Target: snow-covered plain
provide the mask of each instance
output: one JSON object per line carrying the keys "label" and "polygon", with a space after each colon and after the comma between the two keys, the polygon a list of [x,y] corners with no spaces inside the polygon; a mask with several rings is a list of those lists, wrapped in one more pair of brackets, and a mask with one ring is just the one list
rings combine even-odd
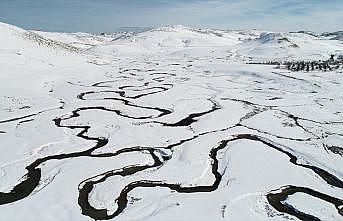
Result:
{"label": "snow-covered plain", "polygon": [[172,221],[195,220],[343,220],[343,74],[341,69],[331,72],[292,72],[272,66],[245,64],[252,61],[271,61],[328,59],[330,54],[343,53],[343,45],[340,40],[307,33],[276,33],[256,31],[229,31],[187,28],[182,26],[164,27],[137,34],[125,33],[101,36],[84,33],[50,33],[25,30],[0,22],[0,220],[127,220]]}

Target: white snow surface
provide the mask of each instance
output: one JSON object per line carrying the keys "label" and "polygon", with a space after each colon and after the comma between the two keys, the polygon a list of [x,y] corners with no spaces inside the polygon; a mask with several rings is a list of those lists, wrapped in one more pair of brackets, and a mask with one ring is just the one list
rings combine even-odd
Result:
{"label": "white snow surface", "polygon": [[[26,30],[0,22],[0,220],[94,220],[99,212],[89,212],[88,208],[103,212],[109,220],[137,221],[236,220],[302,220],[295,215],[280,211],[269,202],[269,195],[280,191],[286,186],[305,187],[342,203],[337,205],[303,192],[293,193],[280,203],[291,206],[296,211],[325,220],[343,220],[343,189],[339,184],[343,179],[343,74],[341,69],[330,72],[290,72],[273,66],[245,64],[252,61],[271,61],[328,59],[330,55],[343,53],[343,44],[338,40],[331,40],[304,33],[280,33],[257,31],[230,31],[192,28],[181,26],[162,27],[136,34],[99,35],[84,33],[53,33]],[[39,182],[31,192],[28,187],[16,188],[20,184],[30,180],[30,165],[40,172]],[[326,180],[312,168],[319,168],[337,179],[335,183]],[[82,193],[90,182],[95,182],[85,199]],[[124,193],[128,203],[117,213]],[[27,190],[27,196],[13,200],[12,195],[20,195]],[[173,189],[173,185],[182,188],[185,192]],[[139,183],[158,184],[155,186],[144,186]],[[220,175],[219,181],[213,170]],[[293,163],[290,154],[296,159]]]}

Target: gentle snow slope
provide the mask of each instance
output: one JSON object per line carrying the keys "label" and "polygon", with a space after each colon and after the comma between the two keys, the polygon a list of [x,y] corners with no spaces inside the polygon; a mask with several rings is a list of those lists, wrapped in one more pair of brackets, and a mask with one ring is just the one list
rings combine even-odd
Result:
{"label": "gentle snow slope", "polygon": [[226,220],[249,221],[326,220],[330,221],[343,220],[343,70],[320,72],[292,72],[269,65],[252,65],[245,62],[259,60],[327,58],[328,53],[343,50],[339,41],[302,33],[268,33],[256,31],[230,31],[186,28],[182,26],[164,27],[137,34],[113,34],[114,38],[87,34],[52,33],[28,31],[0,22],[0,220],[23,221],[111,220],[132,221],[199,221]]}

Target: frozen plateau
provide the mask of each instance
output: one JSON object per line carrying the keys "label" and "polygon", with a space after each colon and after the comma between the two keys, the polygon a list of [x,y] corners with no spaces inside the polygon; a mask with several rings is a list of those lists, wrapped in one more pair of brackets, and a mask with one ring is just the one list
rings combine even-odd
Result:
{"label": "frozen plateau", "polygon": [[342,32],[318,34],[310,32],[298,32],[230,31],[192,28],[181,26],[168,26],[137,33],[131,32],[109,34],[59,33],[26,30],[0,22],[0,221],[68,221],[107,220],[130,221],[231,221],[343,220],[343,67],[327,70],[293,71],[283,67],[284,62],[329,60],[331,55],[343,55]]}

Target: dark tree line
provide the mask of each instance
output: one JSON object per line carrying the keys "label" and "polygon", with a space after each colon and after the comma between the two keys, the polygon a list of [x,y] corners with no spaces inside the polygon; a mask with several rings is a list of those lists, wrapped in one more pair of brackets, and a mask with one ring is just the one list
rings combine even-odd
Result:
{"label": "dark tree line", "polygon": [[283,63],[275,61],[261,62],[252,62],[247,64],[254,64],[273,65],[277,65],[277,67],[281,68],[285,68],[291,71],[304,71],[308,72],[313,71],[323,71],[323,72],[336,70],[342,68],[343,68],[343,60],[340,56],[340,59],[334,59],[333,55],[330,56],[332,57],[328,60],[324,60],[324,61],[320,60],[316,61],[291,61],[283,62]]}
{"label": "dark tree line", "polygon": [[295,71],[307,71],[305,72],[313,71],[317,71],[315,70],[322,71],[331,71],[339,69],[341,67],[343,67],[343,62],[341,61],[324,61],[318,60],[320,61],[303,61],[287,62],[284,64],[288,70]]}

